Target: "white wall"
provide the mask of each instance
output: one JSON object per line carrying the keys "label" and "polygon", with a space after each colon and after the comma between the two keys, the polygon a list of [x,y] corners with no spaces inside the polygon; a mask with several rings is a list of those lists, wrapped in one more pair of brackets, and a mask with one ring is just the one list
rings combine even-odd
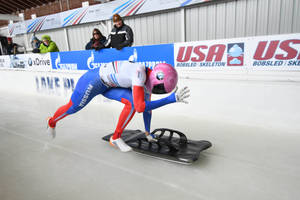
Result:
{"label": "white wall", "polygon": [[269,35],[288,33],[300,33],[300,1],[296,0],[236,0],[232,1],[228,1],[221,1],[218,3],[201,4],[198,6],[194,6],[186,9],[186,27],[187,41],[193,41],[213,39],[217,39],[239,37]]}
{"label": "white wall", "polygon": [[8,27],[1,27],[0,30],[0,35],[3,36],[8,36]]}
{"label": "white wall", "polygon": [[180,11],[179,9],[155,14],[142,15],[130,17],[125,19],[125,23],[127,23],[133,29],[134,35],[134,46],[146,45],[157,44],[169,43],[180,42],[181,40],[181,26]]}

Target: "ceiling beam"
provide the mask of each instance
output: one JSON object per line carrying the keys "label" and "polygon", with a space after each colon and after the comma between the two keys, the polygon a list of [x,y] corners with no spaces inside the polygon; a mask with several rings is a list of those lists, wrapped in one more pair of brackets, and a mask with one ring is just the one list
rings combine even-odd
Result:
{"label": "ceiling beam", "polygon": [[28,6],[32,7],[36,7],[37,5],[30,1],[26,0],[21,1],[19,0],[15,0],[15,2],[27,5],[26,8],[29,8],[29,7]]}
{"label": "ceiling beam", "polygon": [[33,1],[40,3],[38,5],[40,6],[44,4],[45,4],[45,2],[41,0],[35,0]]}
{"label": "ceiling beam", "polygon": [[4,3],[2,2],[0,3],[2,4],[1,7],[2,7],[10,13],[12,13],[16,10],[14,9],[11,7],[10,7]]}
{"label": "ceiling beam", "polygon": [[27,7],[14,1],[7,1],[4,3],[11,5],[20,10],[25,10],[26,8]]}
{"label": "ceiling beam", "polygon": [[0,14],[10,14],[12,12],[10,12],[5,9],[1,7],[0,8]]}

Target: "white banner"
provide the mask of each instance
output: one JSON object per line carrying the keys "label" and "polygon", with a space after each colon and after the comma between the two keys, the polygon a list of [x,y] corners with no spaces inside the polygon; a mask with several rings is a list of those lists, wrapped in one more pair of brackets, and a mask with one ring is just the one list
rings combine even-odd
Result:
{"label": "white banner", "polygon": [[92,6],[84,7],[63,12],[47,16],[39,17],[33,20],[27,20],[23,22],[16,23],[8,25],[9,29],[9,34],[13,35],[50,29],[74,25],[79,24],[92,22],[111,19],[113,15],[117,13],[123,16],[131,16],[137,14],[147,13],[155,11],[177,8],[198,3],[210,1],[212,0],[117,0],[102,4],[97,4]]}
{"label": "white banner", "polygon": [[26,27],[25,22],[16,22],[18,23],[9,24],[8,27],[9,32],[10,36],[15,36],[13,35],[21,34],[26,32]]}
{"label": "white banner", "polygon": [[61,18],[59,13],[57,14],[49,15],[47,16],[39,17],[35,19],[25,21],[26,29],[25,31],[28,33],[29,32],[35,32],[37,31],[50,29],[57,28],[61,27]]}
{"label": "white banner", "polygon": [[230,68],[238,67],[290,67],[300,69],[300,34],[289,34],[287,35],[279,35],[255,37],[240,38],[221,40],[212,40],[192,42],[182,43],[174,43],[174,51],[175,67],[232,67]]}
{"label": "white banner", "polygon": [[18,54],[16,55],[10,55],[10,68],[16,68],[21,69],[28,68],[28,64],[27,55],[25,54]]}
{"label": "white banner", "polygon": [[28,68],[30,69],[41,70],[50,71],[52,68],[51,62],[50,53],[45,53],[47,54],[27,54],[27,58]]}
{"label": "white banner", "polygon": [[51,64],[50,52],[45,54],[19,54],[7,56],[0,56],[0,67],[3,68],[8,68],[23,69],[43,71],[49,71],[52,69]]}

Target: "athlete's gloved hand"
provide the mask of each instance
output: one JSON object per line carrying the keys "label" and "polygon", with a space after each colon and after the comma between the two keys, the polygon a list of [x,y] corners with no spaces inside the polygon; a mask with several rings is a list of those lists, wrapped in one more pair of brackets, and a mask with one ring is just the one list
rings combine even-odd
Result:
{"label": "athlete's gloved hand", "polygon": [[188,101],[185,100],[189,97],[190,97],[190,90],[186,85],[185,87],[181,89],[178,92],[178,87],[177,87],[175,92],[176,102],[182,102],[186,104],[188,104]]}

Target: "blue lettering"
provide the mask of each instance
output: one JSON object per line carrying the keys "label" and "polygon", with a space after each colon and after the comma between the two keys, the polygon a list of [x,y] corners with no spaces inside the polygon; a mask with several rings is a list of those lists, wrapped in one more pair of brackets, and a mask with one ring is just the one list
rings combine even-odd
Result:
{"label": "blue lettering", "polygon": [[36,90],[39,91],[40,89],[39,85],[39,81],[38,77],[35,78],[36,84]]}
{"label": "blue lettering", "polygon": [[53,78],[49,77],[47,77],[47,84],[49,89],[53,89]]}
{"label": "blue lettering", "polygon": [[60,88],[59,79],[60,78],[56,77],[54,78],[55,86],[56,88]]}
{"label": "blue lettering", "polygon": [[47,88],[46,80],[45,77],[41,77],[41,84],[42,88],[45,88],[43,89]]}

